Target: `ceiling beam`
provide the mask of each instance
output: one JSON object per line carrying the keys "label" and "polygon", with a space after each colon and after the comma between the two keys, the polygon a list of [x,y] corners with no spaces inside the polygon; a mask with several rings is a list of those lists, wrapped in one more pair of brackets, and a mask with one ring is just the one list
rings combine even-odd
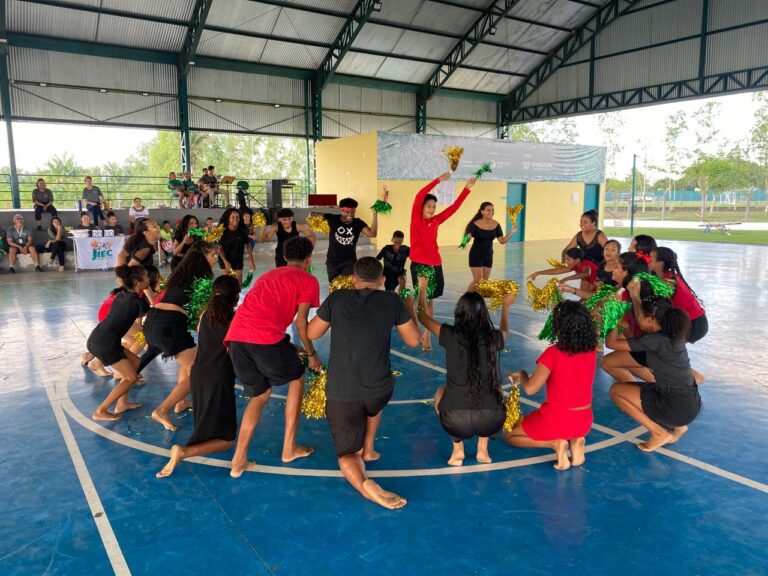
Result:
{"label": "ceiling beam", "polygon": [[104,7],[95,6],[80,4],[72,4],[59,0],[18,0],[26,3],[91,13],[96,14],[138,19],[160,24],[174,25],[175,26],[186,27],[190,24],[184,20],[149,15]]}
{"label": "ceiling beam", "polygon": [[428,101],[448,80],[486,36],[495,34],[500,21],[522,0],[494,0],[484,11],[462,38],[451,50],[444,59],[437,67],[424,85],[423,98]]}
{"label": "ceiling beam", "polygon": [[[541,21],[513,15],[505,15],[504,18],[508,20],[515,21],[532,25],[561,31],[570,32],[571,29],[551,23]],[[474,12],[484,12],[483,8],[462,4],[453,0],[428,0],[431,2],[437,4],[454,7]],[[598,5],[586,2],[578,2],[598,8]],[[572,2],[577,0],[568,0]]]}
{"label": "ceiling beam", "polygon": [[579,50],[590,42],[592,38],[600,34],[604,29],[630,10],[641,0],[610,0],[608,3],[596,10],[592,16],[557,47],[536,67],[529,74],[517,87],[510,92],[502,108],[502,121],[507,125],[514,114],[514,110],[522,106],[525,100],[533,93],[548,79],[574,56]]}
{"label": "ceiling beam", "polygon": [[194,65],[196,51],[200,41],[213,0],[196,0],[191,19],[188,25],[184,43],[179,58],[179,71],[181,76],[184,77],[189,73],[190,67]]}

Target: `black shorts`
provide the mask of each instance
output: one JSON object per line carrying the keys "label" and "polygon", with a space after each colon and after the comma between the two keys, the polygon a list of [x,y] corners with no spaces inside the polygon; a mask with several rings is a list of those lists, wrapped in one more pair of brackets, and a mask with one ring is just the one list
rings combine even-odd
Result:
{"label": "black shorts", "polygon": [[326,267],[329,283],[339,276],[345,276],[352,275],[355,262],[353,261],[342,263],[332,263],[326,262]]}
{"label": "black shorts", "polygon": [[333,440],[336,453],[338,457],[354,454],[363,449],[366,430],[367,418],[375,416],[386,406],[392,395],[392,390],[383,395],[368,399],[352,401],[343,401],[327,399],[326,406],[326,416]]}
{"label": "black shorts", "polygon": [[469,257],[469,267],[474,268],[482,267],[487,268],[492,268],[493,264],[493,251],[488,252],[484,253],[478,250],[474,252],[470,248]]}
{"label": "black shorts", "polygon": [[398,287],[401,276],[402,278],[405,274],[405,270],[397,272],[389,272],[385,271],[384,275],[385,279],[385,283],[384,285],[386,291],[394,291]]}
{"label": "black shorts", "polygon": [[99,333],[92,333],[87,342],[87,347],[88,351],[101,361],[104,366],[111,366],[122,360],[128,358],[120,341],[116,343],[107,341]]}
{"label": "black shorts", "polygon": [[694,384],[689,393],[673,393],[668,389],[664,389],[654,384],[642,383],[641,388],[641,404],[643,412],[652,420],[668,430],[673,430],[678,427],[690,424],[698,415],[702,405],[697,386]]}
{"label": "black shorts", "polygon": [[300,378],[304,375],[305,369],[299,357],[297,350],[291,342],[287,334],[282,340],[274,344],[265,345],[234,341],[229,342],[229,354],[237,377],[244,386],[245,395],[251,397],[260,396],[272,387],[283,385]]}
{"label": "black shorts", "polygon": [[629,351],[631,356],[638,364],[642,366],[647,367],[647,355],[645,351]]}
{"label": "black shorts", "polygon": [[706,314],[704,314],[699,317],[691,321],[691,327],[687,343],[694,343],[702,339],[708,332],[708,322]]}
{"label": "black shorts", "polygon": [[179,311],[165,310],[152,308],[145,317],[143,329],[147,343],[160,350],[164,357],[175,356],[187,349],[194,348],[196,344],[187,327],[188,317]]}
{"label": "black shorts", "polygon": [[[435,284],[436,282],[435,290],[432,296],[433,300],[443,295],[445,284],[442,266],[432,266],[435,271]],[[410,269],[414,288],[418,288],[418,278],[416,272],[416,267],[423,265],[418,263],[412,262]]]}
{"label": "black shorts", "polygon": [[[244,258],[242,255],[238,258],[228,258],[231,268],[231,270],[238,271],[243,270],[244,266]],[[223,260],[219,257],[218,262],[219,260],[219,266],[221,270],[225,270],[225,266]]]}
{"label": "black shorts", "polygon": [[439,410],[440,423],[445,431],[455,440],[466,440],[475,436],[482,437],[492,437],[501,431],[506,417],[503,407],[494,408],[486,408],[477,410],[463,409],[457,409]]}

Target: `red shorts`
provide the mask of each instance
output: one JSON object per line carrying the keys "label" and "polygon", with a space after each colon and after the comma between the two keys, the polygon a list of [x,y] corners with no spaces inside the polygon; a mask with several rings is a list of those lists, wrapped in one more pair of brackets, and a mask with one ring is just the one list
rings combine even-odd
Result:
{"label": "red shorts", "polygon": [[567,440],[584,437],[589,433],[593,420],[592,409],[574,410],[559,407],[544,403],[540,408],[525,416],[522,422],[522,427],[527,436],[536,441],[547,441],[563,439]]}

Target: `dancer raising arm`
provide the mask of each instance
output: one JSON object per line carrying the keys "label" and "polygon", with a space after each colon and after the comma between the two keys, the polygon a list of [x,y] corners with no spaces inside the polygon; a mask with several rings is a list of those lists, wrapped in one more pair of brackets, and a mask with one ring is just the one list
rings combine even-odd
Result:
{"label": "dancer raising arm", "polygon": [[494,218],[494,205],[490,202],[483,202],[476,213],[465,228],[465,234],[472,235],[473,241],[469,253],[469,266],[473,278],[467,291],[474,291],[477,283],[481,280],[486,280],[490,278],[491,271],[493,264],[493,241],[498,238],[500,244],[506,244],[517,230],[516,223],[507,235],[503,234],[501,225]]}
{"label": "dancer raising arm", "polygon": [[[420,306],[426,306],[429,316],[434,316],[433,300],[443,295],[444,287],[444,278],[441,258],[437,242],[437,238],[439,226],[454,214],[461,206],[468,196],[476,181],[476,177],[471,177],[454,203],[436,215],[437,197],[430,193],[439,183],[450,178],[452,172],[446,172],[418,192],[413,202],[410,229],[411,251],[411,271],[413,285],[418,288]],[[435,290],[427,304],[427,278],[417,276],[418,266],[426,266],[434,268]],[[422,350],[427,351],[432,350],[430,335],[430,331],[425,328],[422,337]]]}

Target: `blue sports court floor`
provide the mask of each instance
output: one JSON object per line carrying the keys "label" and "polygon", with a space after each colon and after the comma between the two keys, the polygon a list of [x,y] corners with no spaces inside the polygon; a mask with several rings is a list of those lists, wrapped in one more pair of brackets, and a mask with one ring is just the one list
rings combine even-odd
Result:
{"label": "blue sports court floor", "polygon": [[[114,283],[108,273],[0,275],[0,488],[0,574],[403,574],[765,575],[768,571],[768,476],[764,443],[768,433],[768,348],[765,344],[768,273],[765,247],[668,242],[678,253],[686,276],[707,305],[711,333],[690,350],[693,364],[710,379],[700,388],[705,408],[681,442],[650,455],[635,447],[642,432],[609,401],[609,378],[598,370],[594,398],[595,419],[585,466],[559,473],[552,468],[553,454],[491,443],[492,465],[473,464],[474,448],[470,444],[463,469],[447,467],[451,445],[427,401],[443,379],[444,353],[407,349],[394,337],[392,367],[401,372],[393,402],[385,411],[377,443],[382,459],[368,467],[383,486],[408,498],[405,509],[390,512],[360,497],[339,475],[325,421],[301,421],[298,440],[316,448],[312,457],[290,465],[280,464],[284,402],[274,394],[249,452],[260,468],[236,481],[228,476],[228,453],[181,465],[170,479],[155,479],[173,443],[183,443],[192,430],[192,414],[181,416],[179,432],[169,434],[149,418],[147,408],[158,404],[176,379],[173,363],[156,362],[145,371],[148,383],[133,394],[146,407],[114,424],[95,423],[88,418],[110,384],[78,365],[101,301]],[[503,369],[531,368],[544,345],[535,338],[545,318],[520,299],[511,312],[511,334],[503,358]],[[561,243],[541,242],[499,247],[493,277],[522,280],[562,248]],[[470,278],[464,251],[443,249],[449,293],[436,304],[436,314],[446,322]],[[327,359],[328,339],[318,343],[322,358]],[[266,270],[271,260],[263,256],[258,271]]]}

